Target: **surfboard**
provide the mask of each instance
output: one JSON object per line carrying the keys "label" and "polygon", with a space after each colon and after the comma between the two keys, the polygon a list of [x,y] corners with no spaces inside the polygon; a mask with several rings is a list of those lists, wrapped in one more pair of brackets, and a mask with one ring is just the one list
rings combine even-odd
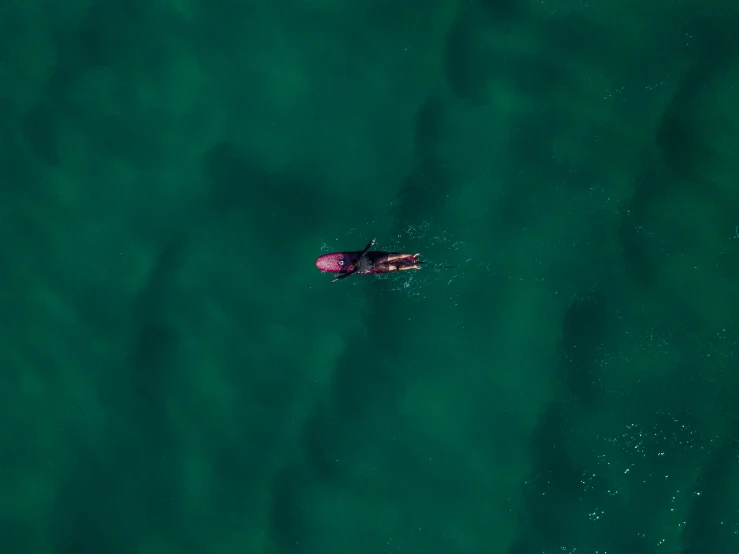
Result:
{"label": "surfboard", "polygon": [[[329,273],[345,273],[351,271],[354,267],[349,261],[359,256],[362,252],[357,250],[356,252],[339,252],[326,254],[318,257],[315,262],[317,269]],[[419,263],[418,259],[411,255],[406,256],[406,257],[394,260],[392,263],[399,266],[409,266]],[[385,273],[386,271],[378,268],[374,268],[368,271],[357,271],[356,274],[370,274]],[[374,251],[373,255],[392,255],[397,253],[391,252]]]}

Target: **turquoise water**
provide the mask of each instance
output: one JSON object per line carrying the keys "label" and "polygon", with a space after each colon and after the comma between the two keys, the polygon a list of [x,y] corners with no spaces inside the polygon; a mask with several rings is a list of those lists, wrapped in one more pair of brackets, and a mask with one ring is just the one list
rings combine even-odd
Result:
{"label": "turquoise water", "polygon": [[[0,406],[0,544],[6,553],[241,553],[736,554],[739,550],[739,342],[739,157],[739,10],[731,2],[439,0],[179,1],[15,2],[1,9],[0,245]],[[377,277],[358,276],[336,283],[313,267],[316,256],[332,251],[359,250],[374,236],[379,249],[422,254],[423,270]]]}

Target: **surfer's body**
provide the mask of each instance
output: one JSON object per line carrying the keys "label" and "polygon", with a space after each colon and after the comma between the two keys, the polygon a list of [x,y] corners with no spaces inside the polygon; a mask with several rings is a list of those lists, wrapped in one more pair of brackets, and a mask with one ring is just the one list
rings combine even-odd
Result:
{"label": "surfer's body", "polygon": [[340,274],[331,282],[356,274],[377,274],[421,268],[418,258],[419,254],[411,254],[392,252],[374,251],[370,252],[370,248],[375,244],[375,238],[369,242],[363,251],[334,253],[321,256],[316,260],[316,267],[323,271]]}

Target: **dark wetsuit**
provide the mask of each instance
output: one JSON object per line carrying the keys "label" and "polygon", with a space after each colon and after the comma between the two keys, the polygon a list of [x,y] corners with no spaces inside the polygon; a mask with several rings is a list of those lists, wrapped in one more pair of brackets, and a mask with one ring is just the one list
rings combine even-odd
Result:
{"label": "dark wetsuit", "polygon": [[356,268],[356,272],[361,273],[382,272],[387,271],[380,265],[387,260],[389,253],[380,251],[368,251],[351,263]]}

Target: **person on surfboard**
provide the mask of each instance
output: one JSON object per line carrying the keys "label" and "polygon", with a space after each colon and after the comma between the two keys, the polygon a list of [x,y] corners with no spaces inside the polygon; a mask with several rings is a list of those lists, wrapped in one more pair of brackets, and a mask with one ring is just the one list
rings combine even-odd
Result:
{"label": "person on surfboard", "polygon": [[320,271],[339,274],[332,282],[342,279],[355,274],[375,274],[416,269],[422,269],[418,258],[419,254],[412,254],[378,251],[369,251],[376,241],[372,238],[363,251],[342,252],[325,254],[316,259],[315,264]]}

